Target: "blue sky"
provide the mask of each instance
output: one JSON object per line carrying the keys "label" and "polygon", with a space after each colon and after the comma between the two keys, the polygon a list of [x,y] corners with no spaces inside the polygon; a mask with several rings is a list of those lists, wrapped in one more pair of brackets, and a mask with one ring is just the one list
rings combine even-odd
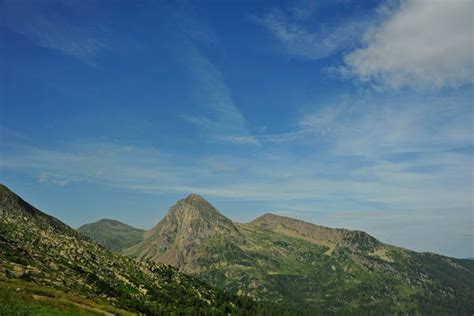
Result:
{"label": "blue sky", "polygon": [[0,173],[1,181],[41,209],[75,227],[102,218],[114,218],[145,229],[153,226],[176,200],[192,192],[201,194],[233,220],[246,222],[268,211],[324,225],[364,230],[387,242],[421,251],[432,251],[459,257],[473,256],[473,94],[474,62],[472,22],[474,9],[472,0],[438,1],[234,1],[30,1],[4,0],[0,2]]}

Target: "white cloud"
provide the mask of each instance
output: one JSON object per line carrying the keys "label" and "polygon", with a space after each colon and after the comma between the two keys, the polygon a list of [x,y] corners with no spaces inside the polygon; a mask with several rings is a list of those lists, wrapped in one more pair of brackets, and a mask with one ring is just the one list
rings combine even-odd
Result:
{"label": "white cloud", "polygon": [[374,25],[365,35],[363,47],[355,50],[345,56],[342,69],[343,73],[354,76],[363,81],[369,81],[395,88],[409,86],[418,88],[456,86],[473,83],[474,77],[474,54],[473,50],[474,40],[473,22],[474,18],[474,2],[470,0],[455,0],[451,1],[441,0],[405,0],[395,9],[381,10],[389,16],[379,25]]}

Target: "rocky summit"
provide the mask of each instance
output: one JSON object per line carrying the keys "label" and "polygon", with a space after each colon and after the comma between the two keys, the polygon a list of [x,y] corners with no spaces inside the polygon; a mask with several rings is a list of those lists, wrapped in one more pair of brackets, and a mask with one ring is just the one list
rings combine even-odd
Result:
{"label": "rocky summit", "polygon": [[136,245],[124,251],[124,254],[134,255],[143,259],[166,263],[180,268],[185,272],[194,270],[199,267],[194,266],[195,260],[195,256],[199,255],[196,251],[202,245],[215,236],[238,234],[239,231],[232,221],[224,216],[206,200],[196,194],[191,194],[185,198],[179,201],[170,209],[166,215],[155,227],[145,234],[145,239]]}
{"label": "rocky summit", "polygon": [[191,195],[175,204],[156,226],[145,234],[145,239],[133,247],[123,250],[125,254],[152,261],[169,263],[186,272],[190,273],[215,286],[241,295],[292,307],[303,314],[376,314],[428,314],[471,315],[474,311],[474,265],[472,261],[452,258],[430,253],[419,253],[383,243],[365,232],[330,228],[272,214],[266,214],[247,224],[234,223],[223,215],[208,202],[196,195]]}

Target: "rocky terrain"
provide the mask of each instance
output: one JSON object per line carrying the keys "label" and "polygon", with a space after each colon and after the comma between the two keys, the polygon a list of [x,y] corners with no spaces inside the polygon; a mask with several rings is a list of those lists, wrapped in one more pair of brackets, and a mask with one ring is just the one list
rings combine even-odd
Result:
{"label": "rocky terrain", "polygon": [[186,199],[178,201],[170,210],[164,218],[153,228],[145,234],[145,239],[136,245],[123,251],[124,254],[133,255],[148,260],[166,263],[178,267],[183,271],[187,271],[191,272],[200,267],[194,265],[195,262],[194,257],[198,255],[197,250],[210,239],[214,236],[224,235],[229,236],[238,235],[239,231],[232,221],[224,216],[209,203],[197,195],[191,194]]}

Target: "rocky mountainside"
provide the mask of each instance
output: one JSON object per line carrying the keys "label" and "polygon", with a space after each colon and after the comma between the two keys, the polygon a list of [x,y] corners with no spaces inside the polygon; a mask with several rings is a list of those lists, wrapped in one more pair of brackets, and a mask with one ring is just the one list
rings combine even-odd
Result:
{"label": "rocky mountainside", "polygon": [[143,237],[145,230],[138,229],[116,220],[108,219],[103,219],[90,224],[86,224],[79,227],[78,231],[82,234],[89,237],[109,249],[115,251],[133,246],[143,240]]}
{"label": "rocky mountainside", "polygon": [[247,224],[233,223],[202,198],[191,194],[172,207],[162,221],[146,234],[143,241],[132,247],[124,250],[126,254],[153,261],[169,263],[218,287],[262,300],[284,303],[308,314],[444,314],[471,315],[474,311],[474,268],[471,261],[456,259],[429,253],[419,253],[382,243],[365,232],[328,228],[285,217],[267,214]]}
{"label": "rocky mountainside", "polygon": [[167,265],[125,257],[110,251],[66,225],[57,219],[42,212],[27,203],[4,186],[0,186],[0,314],[32,315],[90,315],[129,315],[139,313],[150,315],[173,314],[234,314],[257,313],[257,304],[250,300],[227,294],[223,291],[214,289],[204,283],[182,273]]}
{"label": "rocky mountainside", "polygon": [[191,194],[184,199],[177,202],[157,225],[145,234],[145,240],[134,246],[124,251],[124,254],[131,254],[139,257],[143,259],[166,263],[181,268],[182,271],[194,271],[197,267],[193,265],[197,249],[208,240],[214,236],[238,234],[238,230],[232,221],[224,216],[208,202],[198,195]]}

